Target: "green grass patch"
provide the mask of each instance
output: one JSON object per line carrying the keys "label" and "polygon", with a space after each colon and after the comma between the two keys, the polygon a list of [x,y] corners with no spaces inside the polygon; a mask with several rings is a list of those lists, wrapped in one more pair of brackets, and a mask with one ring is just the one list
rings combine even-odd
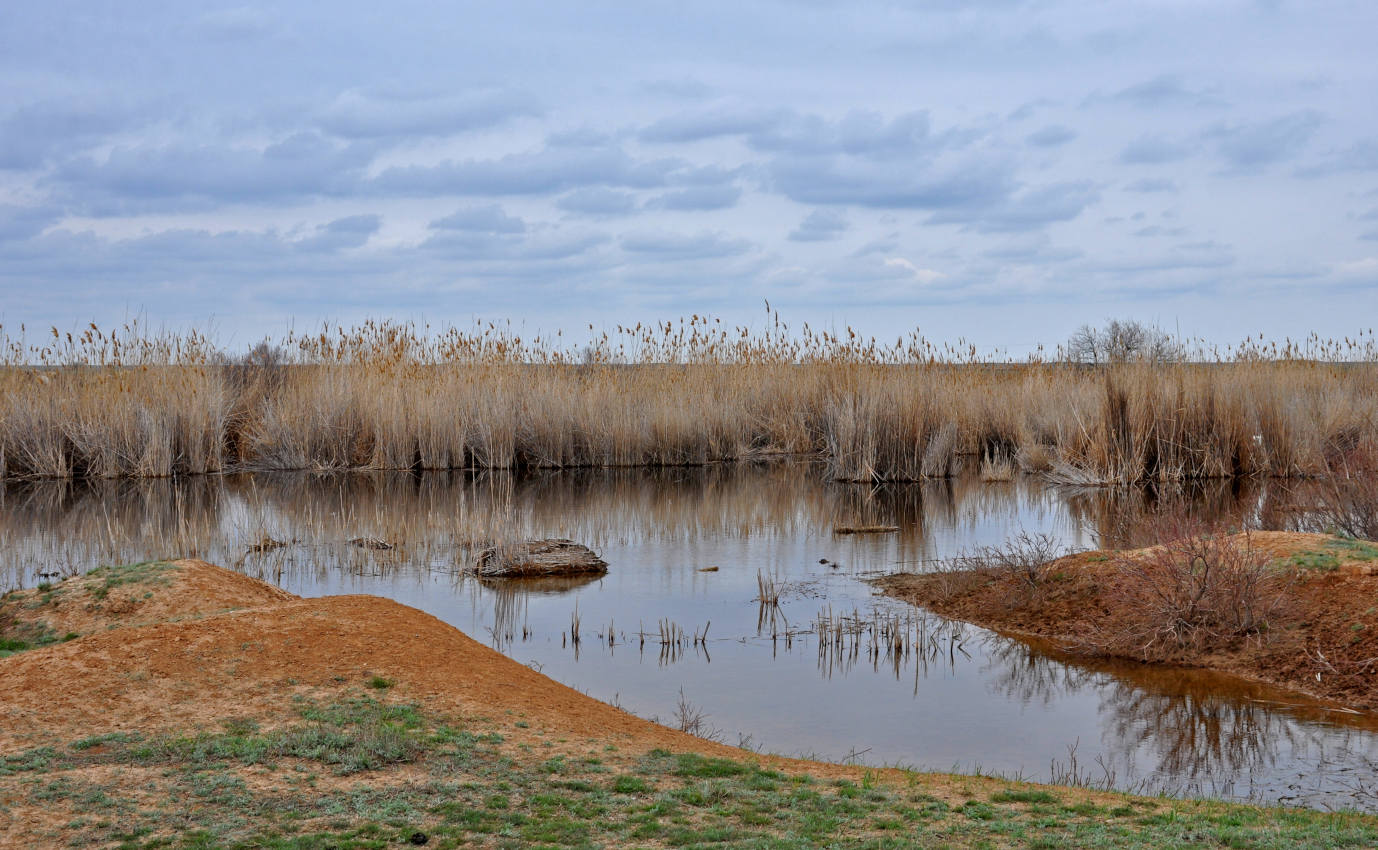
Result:
{"label": "green grass patch", "polygon": [[[306,848],[379,848],[412,846],[413,836],[424,835],[426,847],[589,847],[854,848],[1009,847],[1080,848],[1238,847],[1263,849],[1378,846],[1378,818],[1126,796],[1104,807],[1083,801],[1077,791],[1010,786],[973,779],[970,793],[952,804],[930,793],[921,774],[895,783],[876,773],[855,782],[788,776],[748,763],[662,750],[616,757],[573,750],[551,759],[524,752],[484,726],[430,715],[413,705],[388,704],[362,686],[358,695],[326,703],[298,701],[294,723],[265,729],[251,718],[226,718],[216,731],[193,736],[148,738],[120,731],[0,758],[0,798],[32,800],[61,812],[62,829],[33,837],[34,846],[119,846],[136,850],[225,847]],[[66,770],[89,765],[114,765],[108,784],[87,782]],[[141,768],[137,782],[120,773],[127,765]],[[345,775],[322,781],[326,771]]]}
{"label": "green grass patch", "polygon": [[87,573],[86,577],[97,581],[90,589],[91,595],[98,600],[104,600],[112,589],[123,585],[140,584],[163,586],[169,585],[171,580],[167,573],[174,572],[179,569],[167,561],[153,560],[130,564],[102,566]]}
{"label": "green grass patch", "polygon": [[1288,558],[1280,559],[1281,565],[1307,570],[1324,571],[1335,571],[1343,561],[1371,561],[1378,560],[1378,546],[1367,542],[1351,538],[1336,537],[1327,541],[1318,548],[1300,551]]}
{"label": "green grass patch", "polygon": [[[76,633],[70,632],[60,635],[51,629],[44,620],[34,621],[10,621],[0,635],[0,659],[22,652],[66,642],[80,637]],[[5,625],[5,620],[0,618],[0,626]]]}

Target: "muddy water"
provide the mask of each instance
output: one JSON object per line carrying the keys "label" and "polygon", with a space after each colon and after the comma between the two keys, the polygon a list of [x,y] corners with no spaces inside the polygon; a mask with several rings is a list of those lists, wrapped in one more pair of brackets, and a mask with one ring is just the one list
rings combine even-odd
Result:
{"label": "muddy water", "polygon": [[[35,583],[40,573],[75,573],[103,563],[192,553],[270,580],[298,594],[374,593],[424,609],[559,681],[637,714],[766,751],[872,764],[993,772],[1047,780],[1081,779],[1122,788],[1377,811],[1378,720],[1211,674],[1065,659],[1048,650],[950,622],[874,595],[866,577],[901,570],[922,570],[975,545],[998,543],[1021,530],[1055,535],[1071,549],[1141,542],[1144,517],[1165,494],[1058,491],[1027,481],[985,484],[973,478],[880,488],[820,484],[818,470],[792,463],[756,467],[562,473],[530,477],[457,475],[256,475],[183,481],[13,485],[0,492],[0,587]],[[473,549],[492,538],[567,536],[594,547],[611,565],[603,579],[529,584],[482,583],[460,572]],[[1220,487],[1177,495],[1179,508],[1210,517],[1275,526],[1287,516],[1293,493]],[[899,653],[875,647],[870,629],[886,621],[901,634]],[[894,534],[837,537],[835,526],[895,525]],[[757,602],[759,576],[780,590],[778,607]],[[365,549],[346,542],[363,536],[391,541],[393,550]],[[289,544],[266,552],[248,551],[266,536]],[[820,640],[819,617],[827,618],[832,639]]]}

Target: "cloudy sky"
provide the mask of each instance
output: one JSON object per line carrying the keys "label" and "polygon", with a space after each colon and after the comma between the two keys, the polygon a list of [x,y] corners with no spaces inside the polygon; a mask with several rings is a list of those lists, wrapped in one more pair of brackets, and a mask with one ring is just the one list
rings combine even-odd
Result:
{"label": "cloudy sky", "polygon": [[1136,0],[827,0],[442,4],[408,2],[223,4],[180,1],[48,2],[0,7],[0,323],[67,326],[139,316],[155,326],[212,328],[230,345],[328,321],[392,318],[466,325],[477,316],[549,331],[704,314],[760,324],[765,298],[787,319],[890,337],[918,327],[929,337],[1021,352],[1062,341],[1077,324],[1126,315],[1211,339],[1353,334],[1378,314],[1378,5],[1368,0]]}

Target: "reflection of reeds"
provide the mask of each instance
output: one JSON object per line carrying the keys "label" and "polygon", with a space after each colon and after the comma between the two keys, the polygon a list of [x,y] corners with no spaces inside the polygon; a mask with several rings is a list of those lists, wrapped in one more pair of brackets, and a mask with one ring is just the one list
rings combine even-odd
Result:
{"label": "reflection of reeds", "polygon": [[969,350],[936,347],[916,335],[887,346],[855,335],[790,329],[777,319],[761,333],[697,318],[602,333],[576,357],[562,340],[524,339],[493,325],[433,334],[409,325],[377,323],[278,340],[247,360],[233,361],[198,334],[152,335],[135,326],[110,334],[98,328],[36,342],[0,335],[0,477],[139,477],[252,469],[492,469],[692,465],[791,454],[816,455],[829,478],[848,481],[907,481],[947,477],[961,454],[990,457],[989,474],[1013,475],[1013,463],[1067,482],[1106,483],[1324,474],[1328,454],[1374,432],[1378,409],[1378,349],[1371,338],[1197,351],[1198,363],[1123,363],[1092,369],[1053,361],[986,363]]}
{"label": "reflection of reeds", "polygon": [[[509,540],[567,536],[596,549],[625,544],[716,539],[799,540],[835,526],[839,519],[900,526],[888,551],[858,547],[845,557],[849,570],[894,569],[893,557],[915,565],[934,557],[938,528],[976,529],[995,517],[1028,510],[1064,512],[1109,545],[1142,538],[1141,529],[1174,504],[1203,519],[1276,528],[1287,522],[1292,506],[1311,504],[1307,481],[1287,485],[1248,481],[1233,489],[1224,481],[1181,489],[1181,497],[1130,489],[1099,488],[1054,497],[1025,475],[1006,487],[987,487],[975,476],[878,487],[819,486],[810,463],[781,463],[678,470],[587,470],[519,476],[509,473],[363,473],[315,475],[268,473],[155,480],[48,481],[0,484],[0,545],[8,555],[0,585],[42,572],[77,573],[101,564],[192,554],[273,580],[286,572],[323,571],[335,564],[392,570],[407,566],[458,571],[478,548]],[[358,536],[405,542],[405,547],[389,551],[359,549],[345,543]],[[266,538],[292,543],[288,547],[249,552]]]}

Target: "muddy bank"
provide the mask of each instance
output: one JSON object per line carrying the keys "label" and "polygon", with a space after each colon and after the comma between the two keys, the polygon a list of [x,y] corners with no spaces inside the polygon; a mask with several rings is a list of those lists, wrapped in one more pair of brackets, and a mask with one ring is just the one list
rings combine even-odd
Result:
{"label": "muddy bank", "polygon": [[574,846],[681,845],[712,841],[720,846],[985,846],[1050,837],[1066,846],[1114,843],[1169,847],[1209,832],[1242,847],[1268,835],[1292,846],[1366,845],[1378,838],[1378,818],[1269,810],[1210,802],[1153,798],[972,777],[837,765],[759,755],[674,731],[589,698],[509,659],[423,612],[374,596],[300,597],[201,561],[170,561],[113,568],[5,596],[0,639],[14,640],[14,630],[59,635],[0,658],[0,846],[169,846],[180,840],[202,846],[506,846],[509,842]]}
{"label": "muddy bank", "polygon": [[[1378,710],[1378,566],[1378,546],[1326,535],[1257,531],[1222,541],[1267,563],[1266,588],[1250,604],[1248,627],[1231,628],[1209,621],[1188,639],[1170,640],[1171,624],[1164,621],[1154,630],[1144,628],[1162,594],[1185,590],[1154,573],[1156,584],[1147,587],[1143,565],[1159,563],[1163,546],[1122,552],[1094,551],[1062,557],[1033,570],[979,565],[922,574],[897,574],[873,581],[886,594],[947,616],[1007,634],[1037,638],[1068,654],[1204,668],[1283,687],[1359,710]],[[1191,580],[1190,573],[1171,577],[1173,581]]]}

